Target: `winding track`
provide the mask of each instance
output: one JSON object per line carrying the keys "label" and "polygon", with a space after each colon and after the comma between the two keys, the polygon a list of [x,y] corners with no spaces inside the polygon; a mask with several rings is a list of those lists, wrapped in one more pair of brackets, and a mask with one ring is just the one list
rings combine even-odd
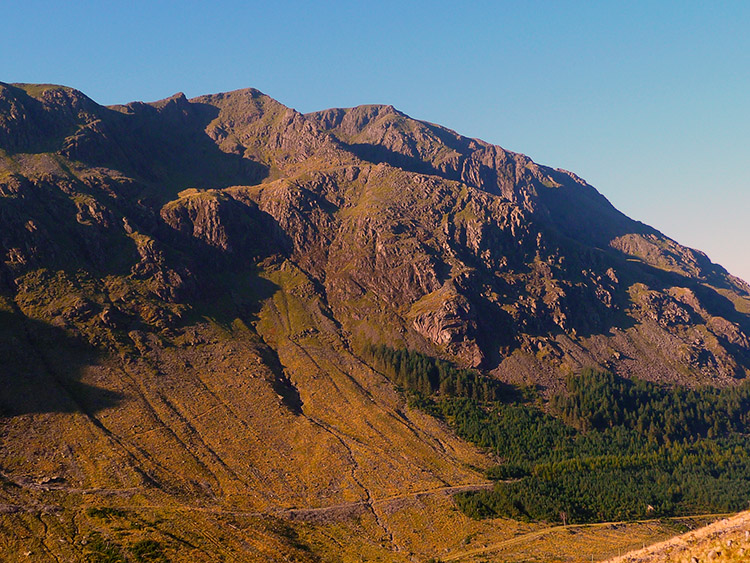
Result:
{"label": "winding track", "polygon": [[553,526],[537,530],[485,546],[471,549],[452,554],[441,558],[442,561],[456,561],[468,557],[490,553],[499,549],[517,544],[521,544],[541,538],[547,534],[562,531],[581,529],[590,529],[606,527],[616,525],[653,523],[665,520],[682,520],[693,517],[712,518],[724,518],[735,513],[723,513],[721,514],[704,514],[630,521],[601,522],[586,524],[574,524]]}
{"label": "winding track", "polygon": [[[378,499],[370,499],[319,507],[287,508],[274,508],[264,511],[247,511],[208,507],[183,506],[171,508],[179,511],[254,516],[268,516],[285,517],[297,520],[319,520],[328,517],[345,516],[374,506],[387,507],[408,499],[417,499],[428,496],[491,489],[495,481],[487,481],[478,483],[452,486],[446,486],[400,494]],[[82,488],[70,487],[63,484],[41,484],[16,481],[0,473],[1,477],[17,486],[31,490],[48,492],[59,491],[83,495],[128,496],[147,490],[140,488],[125,488],[121,489],[105,488]],[[0,505],[0,512],[4,506],[6,512],[29,511],[34,512],[39,511],[39,506]],[[157,505],[134,505],[121,508],[133,510],[157,508],[165,508]],[[45,507],[49,510],[55,507]]]}
{"label": "winding track", "polygon": [[[181,506],[169,508],[182,512],[198,512],[211,514],[254,517],[272,516],[301,521],[317,521],[344,518],[372,508],[376,506],[380,508],[396,507],[402,501],[436,495],[446,495],[465,492],[489,489],[495,485],[495,481],[486,481],[480,483],[439,487],[395,495],[378,499],[371,499],[313,508],[274,508],[264,511],[252,511],[225,509],[216,507]],[[442,556],[441,561],[457,561],[474,556],[488,554],[503,548],[536,540],[552,533],[576,529],[591,529],[635,523],[641,524],[657,522],[665,518],[656,518],[632,521],[620,521],[550,526],[487,545]],[[17,482],[0,473],[0,476],[18,486],[37,491],[61,491],[85,495],[127,496],[146,490],[138,488],[117,489],[107,488],[76,488],[58,484],[47,485]],[[51,512],[60,507],[41,505],[25,506],[0,504],[0,512]],[[721,514],[701,514],[667,518],[669,520],[679,520],[692,517],[713,518],[725,518],[735,513],[723,513]],[[120,508],[134,511],[166,508],[160,505],[133,505]]]}

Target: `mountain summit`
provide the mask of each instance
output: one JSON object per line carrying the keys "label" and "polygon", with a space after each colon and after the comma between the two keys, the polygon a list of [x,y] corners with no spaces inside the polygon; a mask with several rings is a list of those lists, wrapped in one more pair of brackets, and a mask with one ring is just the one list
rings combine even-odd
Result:
{"label": "mountain summit", "polygon": [[[364,106],[301,114],[253,89],[187,99],[182,93],[158,102],[105,107],[67,86],[0,84],[0,318],[1,510],[9,534],[3,553],[29,553],[38,560],[75,560],[105,552],[116,543],[112,525],[131,520],[117,541],[130,546],[124,560],[267,560],[339,560],[354,553],[403,561],[458,548],[467,534],[490,534],[490,528],[455,514],[441,491],[487,486],[481,471],[493,463],[488,455],[453,435],[446,424],[409,405],[365,352],[373,346],[415,351],[509,384],[534,387],[544,399],[563,387],[566,376],[585,367],[606,368],[621,377],[672,385],[728,387],[747,377],[750,367],[750,287],[703,255],[620,213],[599,192],[573,173],[536,164],[526,156],[409,117],[390,106]],[[163,559],[135,559],[150,549]]]}

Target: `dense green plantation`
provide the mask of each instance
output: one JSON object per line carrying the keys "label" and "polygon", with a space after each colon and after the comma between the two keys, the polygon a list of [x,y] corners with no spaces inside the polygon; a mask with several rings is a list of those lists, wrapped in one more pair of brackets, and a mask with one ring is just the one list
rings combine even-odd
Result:
{"label": "dense green plantation", "polygon": [[366,356],[377,364],[396,385],[412,394],[415,401],[436,393],[444,397],[464,397],[483,402],[500,400],[509,395],[511,388],[495,379],[487,377],[473,370],[459,369],[447,362],[429,357],[414,351],[404,350],[396,350],[383,346],[370,346],[365,351]]}
{"label": "dense green plantation", "polygon": [[750,421],[750,386],[746,384],[737,387],[722,389],[711,388],[689,389],[682,387],[667,389],[642,381],[633,381],[617,378],[612,374],[586,369],[579,376],[567,378],[568,395],[556,396],[553,405],[565,422],[583,431],[620,426],[633,430],[652,441],[668,442],[706,437],[712,438],[734,432],[742,432]]}
{"label": "dense green plantation", "polygon": [[[746,508],[750,497],[750,439],[744,430],[750,416],[750,384],[724,389],[664,388],[648,382],[625,380],[607,372],[589,369],[567,379],[567,392],[552,398],[549,415],[538,406],[517,402],[518,396],[478,372],[457,369],[446,363],[412,352],[371,348],[368,355],[411,396],[411,403],[447,420],[460,436],[500,456],[505,462],[487,472],[490,477],[500,480],[492,491],[461,493],[454,498],[462,511],[475,518],[506,516],[521,519],[573,522],[625,520],[647,517],[733,511]],[[429,388],[421,382],[433,381]]]}

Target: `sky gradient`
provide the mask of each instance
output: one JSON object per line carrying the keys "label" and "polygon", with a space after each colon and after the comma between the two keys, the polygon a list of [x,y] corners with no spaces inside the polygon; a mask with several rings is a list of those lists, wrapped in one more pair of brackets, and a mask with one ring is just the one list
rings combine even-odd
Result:
{"label": "sky gradient", "polygon": [[571,170],[589,181],[621,211],[656,228],[681,243],[703,251],[734,274],[750,281],[750,176],[745,168],[750,152],[750,2],[474,2],[467,8],[452,2],[115,2],[45,2],[29,0],[4,5],[0,19],[0,81],[57,83],[75,87],[102,104],[157,100],[182,90],[188,97],[253,86],[301,112],[371,103],[391,104],[413,117],[437,123],[527,155],[539,163]]}

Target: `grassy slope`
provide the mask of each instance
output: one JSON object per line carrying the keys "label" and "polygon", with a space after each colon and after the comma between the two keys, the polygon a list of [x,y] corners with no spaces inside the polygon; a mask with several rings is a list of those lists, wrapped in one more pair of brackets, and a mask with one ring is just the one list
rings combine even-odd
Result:
{"label": "grassy slope", "polygon": [[646,561],[664,563],[689,562],[694,560],[703,561],[714,561],[722,563],[731,563],[747,561],[750,553],[750,513],[744,512],[729,518],[722,519],[712,524],[639,550],[611,559],[606,563],[637,563]]}

